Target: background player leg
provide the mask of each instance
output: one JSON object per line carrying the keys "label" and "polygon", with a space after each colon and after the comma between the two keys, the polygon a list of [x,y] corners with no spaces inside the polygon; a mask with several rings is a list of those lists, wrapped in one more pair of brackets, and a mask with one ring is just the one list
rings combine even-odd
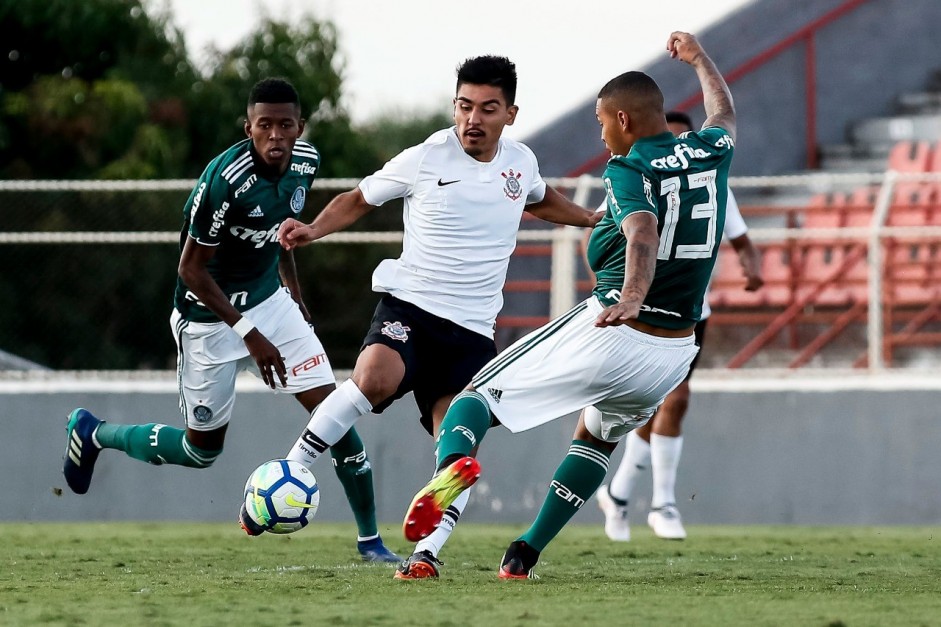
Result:
{"label": "background player leg", "polygon": [[690,391],[688,378],[668,395],[656,414],[650,438],[651,465],[653,481],[653,491],[648,523],[659,538],[680,540],[687,536],[676,505],[675,487],[683,440],[681,433],[681,424],[688,408]]}
{"label": "background player leg", "polygon": [[599,505],[605,515],[605,533],[612,541],[630,541],[630,530],[628,516],[628,506],[638,479],[650,468],[650,429],[655,418],[643,426],[629,433],[626,439],[626,449],[619,465],[609,485],[600,487],[597,496]]}

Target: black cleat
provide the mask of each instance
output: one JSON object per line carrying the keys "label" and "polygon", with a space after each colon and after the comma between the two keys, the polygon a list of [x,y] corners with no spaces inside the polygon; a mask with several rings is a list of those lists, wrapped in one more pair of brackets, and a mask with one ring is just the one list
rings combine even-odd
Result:
{"label": "black cleat", "polygon": [[243,502],[241,506],[238,521],[242,529],[250,536],[258,536],[265,532],[265,528],[263,526],[259,525],[248,515],[246,506]]}
{"label": "black cleat", "polygon": [[539,577],[532,571],[539,559],[540,552],[521,540],[517,540],[510,544],[503,557],[498,574],[498,578],[506,580],[517,579],[535,579]]}
{"label": "black cleat", "polygon": [[439,573],[437,566],[444,564],[428,551],[416,552],[400,563],[394,574],[394,578],[406,580],[412,579],[439,578]]}

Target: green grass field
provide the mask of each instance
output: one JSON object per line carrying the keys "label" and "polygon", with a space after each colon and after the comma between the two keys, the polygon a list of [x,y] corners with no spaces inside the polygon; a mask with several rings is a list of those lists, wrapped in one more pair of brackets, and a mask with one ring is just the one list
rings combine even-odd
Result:
{"label": "green grass field", "polygon": [[[494,575],[504,548],[524,527],[462,525],[441,557],[446,561],[440,580],[393,581],[391,566],[362,564],[355,553],[353,526],[321,523],[292,536],[249,538],[232,524],[6,524],[0,525],[0,625],[433,625],[639,625],[648,623],[698,625],[941,625],[941,528],[691,527],[687,542],[664,542],[638,526],[632,543],[612,544],[596,526],[571,526],[547,549],[537,569],[539,580],[502,582]],[[394,528],[382,531],[393,549],[406,550]]]}

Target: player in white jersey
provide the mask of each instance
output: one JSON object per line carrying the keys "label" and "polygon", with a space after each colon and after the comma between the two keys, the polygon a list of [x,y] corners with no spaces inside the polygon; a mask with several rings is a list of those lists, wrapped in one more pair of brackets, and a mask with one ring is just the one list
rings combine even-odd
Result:
{"label": "player in white jersey", "polygon": [[[283,224],[278,236],[286,250],[309,243],[348,226],[373,209],[394,198],[404,198],[404,243],[400,258],[381,262],[373,276],[373,290],[383,293],[351,378],[325,400],[287,456],[310,467],[318,456],[342,436],[359,417],[371,411],[378,413],[410,391],[414,392],[424,427],[434,436],[453,397],[465,387],[475,372],[496,355],[493,334],[496,317],[503,304],[502,290],[523,211],[554,223],[590,227],[600,218],[544,184],[535,157],[527,145],[502,137],[503,128],[515,121],[516,66],[504,57],[483,56],[468,59],[458,67],[453,127],[436,132],[421,144],[407,149],[353,189],[334,198],[309,226],[291,219]],[[466,496],[451,504],[436,530],[416,545],[413,555],[399,566],[395,577],[403,579],[438,577],[438,555],[467,501]]]}
{"label": "player in white jersey", "polygon": [[[658,537],[677,540],[685,539],[686,535],[676,503],[675,484],[683,441],[681,426],[689,405],[690,391],[689,381],[702,353],[700,352],[691,364],[687,376],[665,399],[652,420],[627,435],[625,453],[609,485],[600,487],[597,493],[598,503],[605,515],[605,531],[609,538],[616,541],[630,541],[628,503],[639,476],[650,467],[653,480],[653,492],[648,520],[649,525]],[[747,227],[731,190],[729,190],[726,208],[726,218],[723,233],[737,254],[745,279],[744,290],[755,291],[763,285],[760,254],[747,235]],[[670,111],[665,116],[672,134],[679,136],[693,130],[692,122],[688,115],[679,111]],[[701,317],[695,328],[696,342],[701,351],[708,319],[711,313],[707,293],[703,301]]]}

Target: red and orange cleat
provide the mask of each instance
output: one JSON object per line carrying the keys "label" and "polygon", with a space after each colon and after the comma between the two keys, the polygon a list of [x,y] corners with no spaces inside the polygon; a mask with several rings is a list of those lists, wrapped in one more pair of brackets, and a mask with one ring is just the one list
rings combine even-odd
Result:
{"label": "red and orange cleat", "polygon": [[476,459],[468,456],[459,459],[440,471],[414,497],[407,511],[403,525],[403,533],[409,541],[416,542],[430,535],[440,522],[445,511],[463,491],[472,486],[480,476],[480,466]]}

